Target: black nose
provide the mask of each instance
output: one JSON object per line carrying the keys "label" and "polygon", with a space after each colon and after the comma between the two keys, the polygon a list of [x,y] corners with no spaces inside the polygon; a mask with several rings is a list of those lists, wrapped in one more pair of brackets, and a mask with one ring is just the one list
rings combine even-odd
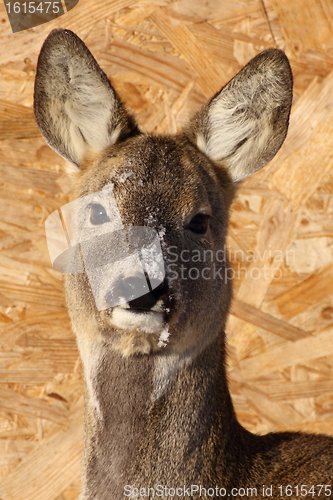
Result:
{"label": "black nose", "polygon": [[[158,281],[153,279],[149,279],[146,275],[147,280],[136,276],[132,276],[123,280],[122,285],[125,296],[130,307],[134,309],[139,309],[148,310],[152,308],[162,296],[167,294],[168,288],[166,280],[157,285]],[[141,293],[141,296],[137,296]]]}

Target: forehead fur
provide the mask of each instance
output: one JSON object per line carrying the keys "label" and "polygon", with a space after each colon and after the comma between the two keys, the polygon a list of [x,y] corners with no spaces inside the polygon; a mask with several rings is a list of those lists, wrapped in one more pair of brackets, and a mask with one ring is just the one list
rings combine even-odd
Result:
{"label": "forehead fur", "polygon": [[202,208],[221,204],[221,195],[225,194],[227,199],[231,189],[231,182],[227,173],[219,168],[219,175],[215,171],[214,165],[183,135],[169,137],[165,136],[142,135],[131,138],[124,142],[113,146],[106,150],[97,158],[87,157],[77,179],[77,196],[84,196],[101,190],[106,186],[112,184],[119,203],[124,206],[124,211],[129,218],[131,212],[144,219],[153,212],[159,212],[167,207],[175,218],[183,217]]}

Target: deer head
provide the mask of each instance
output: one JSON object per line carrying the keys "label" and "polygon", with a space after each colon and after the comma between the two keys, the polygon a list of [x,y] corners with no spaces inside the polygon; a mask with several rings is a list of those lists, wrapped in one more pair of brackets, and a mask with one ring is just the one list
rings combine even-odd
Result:
{"label": "deer head", "polygon": [[108,79],[82,41],[70,30],[53,30],[45,41],[39,57],[35,91],[35,112],[38,125],[47,143],[73,166],[77,201],[63,209],[62,217],[71,221],[72,253],[67,259],[67,303],[77,335],[88,322],[96,339],[106,341],[124,355],[161,351],[182,353],[200,350],[215,338],[224,326],[230,300],[230,283],[224,251],[229,209],[237,182],[264,166],[281,147],[287,132],[292,95],[292,77],[287,57],[279,50],[266,50],[254,58],[191,119],[183,132],[172,136],[147,134],[140,131],[133,117],[127,111]]}

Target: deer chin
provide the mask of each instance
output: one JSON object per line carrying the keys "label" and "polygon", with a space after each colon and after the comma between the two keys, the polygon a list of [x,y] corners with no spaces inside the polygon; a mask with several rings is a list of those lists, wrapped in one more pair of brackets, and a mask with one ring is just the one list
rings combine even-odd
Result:
{"label": "deer chin", "polygon": [[143,311],[132,309],[129,307],[118,306],[108,310],[102,311],[101,317],[103,322],[114,330],[115,334],[112,344],[114,349],[119,352],[125,357],[137,354],[149,354],[163,349],[168,345],[169,335],[169,331],[168,326],[165,321],[165,316],[164,312],[151,310]]}

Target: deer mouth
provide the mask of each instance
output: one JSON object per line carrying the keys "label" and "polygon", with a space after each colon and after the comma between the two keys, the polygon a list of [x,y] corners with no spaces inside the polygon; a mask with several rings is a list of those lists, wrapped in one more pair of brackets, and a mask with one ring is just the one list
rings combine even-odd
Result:
{"label": "deer mouth", "polygon": [[150,334],[162,332],[173,319],[175,312],[175,307],[174,300],[166,293],[161,294],[161,288],[158,300],[150,293],[138,298],[111,308],[107,309],[102,312],[103,320],[110,326],[118,329],[130,331],[138,331]]}
{"label": "deer mouth", "polygon": [[109,325],[118,329],[129,331],[140,331],[149,334],[161,332],[165,326],[165,316],[163,311],[142,309],[120,306],[118,306],[106,311],[106,320]]}
{"label": "deer mouth", "polygon": [[173,309],[173,305],[169,295],[169,289],[166,280],[160,283],[156,287],[151,286],[151,281],[147,280],[149,287],[148,292],[138,296],[137,292],[138,288],[136,278],[132,277],[125,282],[127,294],[121,304],[109,308],[104,311],[104,320],[111,326],[125,330],[138,330],[147,333],[161,332],[168,322],[171,310]]}

